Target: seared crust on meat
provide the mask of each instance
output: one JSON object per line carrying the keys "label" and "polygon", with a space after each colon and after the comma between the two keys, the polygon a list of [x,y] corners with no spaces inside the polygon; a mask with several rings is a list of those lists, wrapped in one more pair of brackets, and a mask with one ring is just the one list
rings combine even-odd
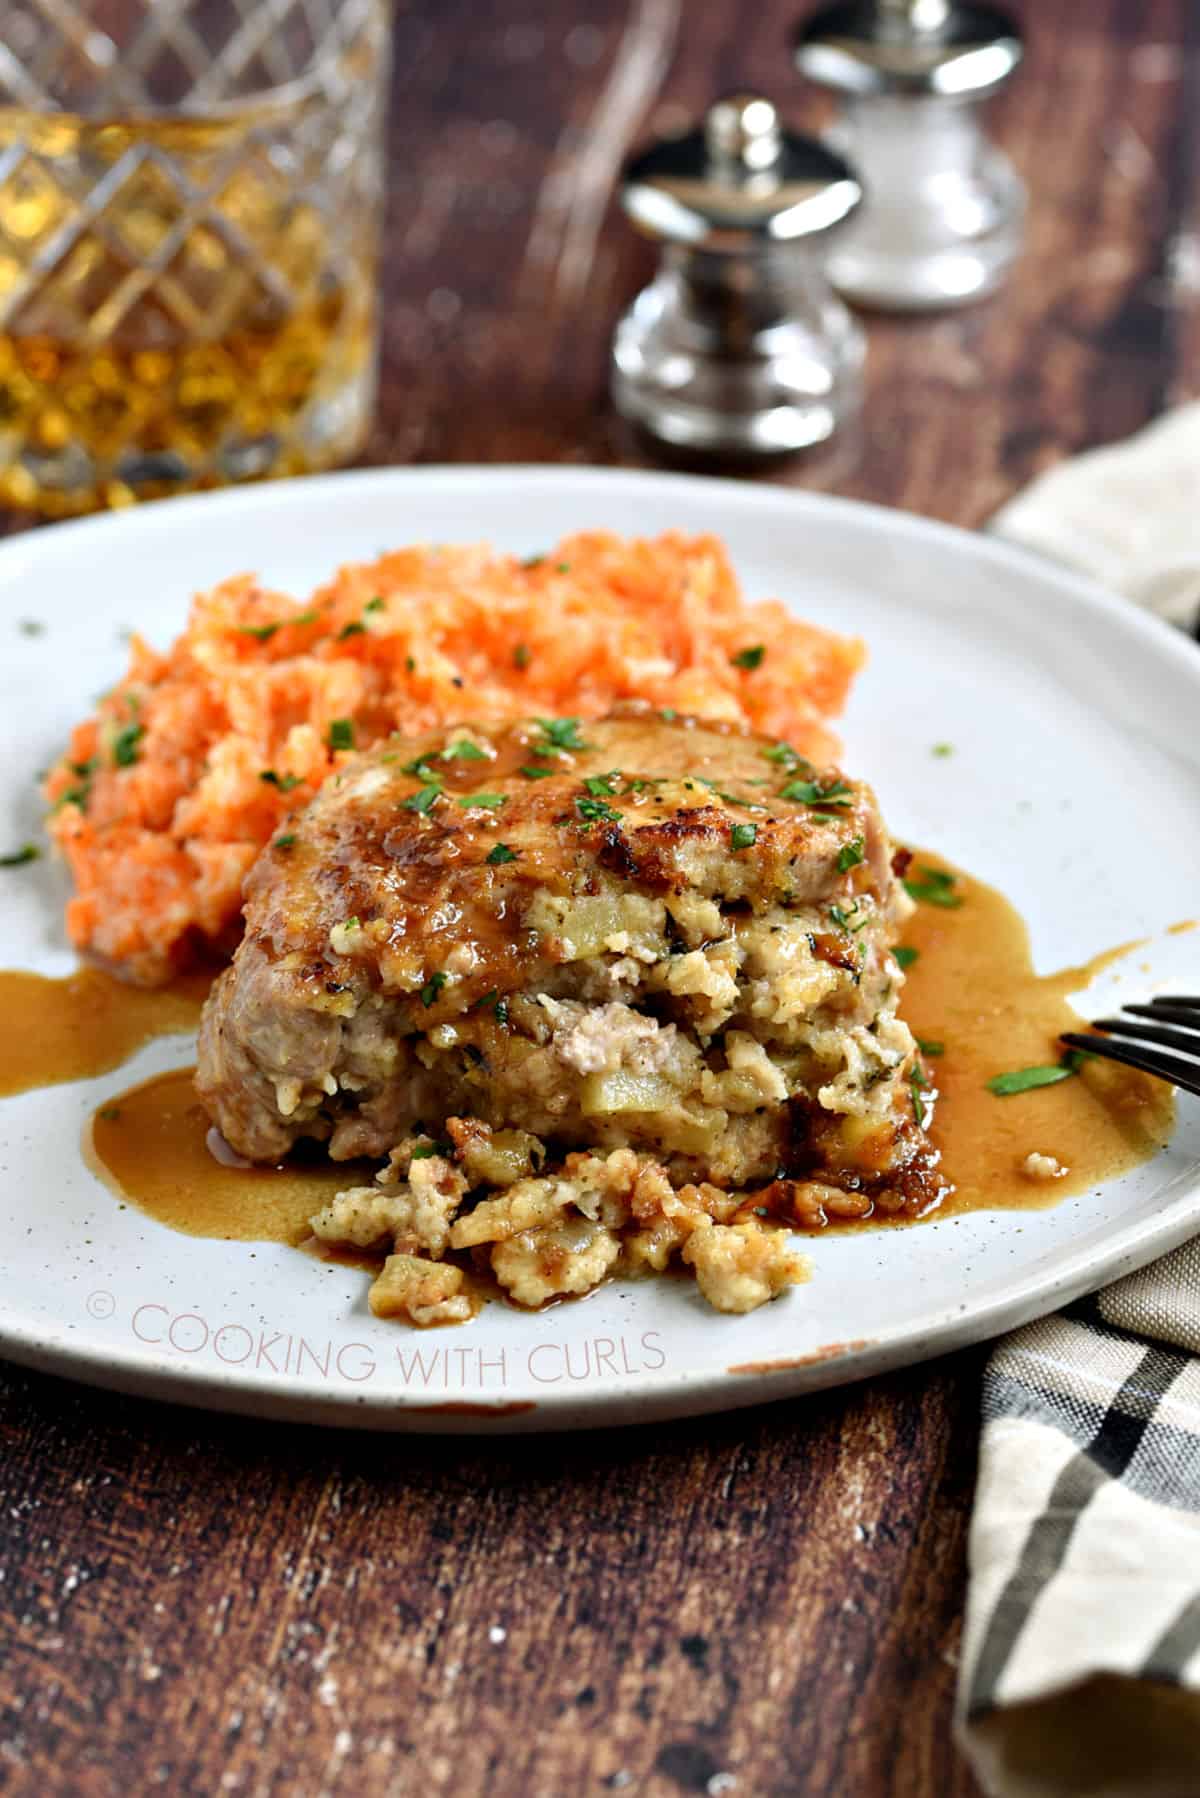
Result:
{"label": "seared crust on meat", "polygon": [[[822,808],[779,798],[795,778],[786,765],[765,759],[773,745],[734,726],[635,714],[570,728],[552,720],[553,735],[585,746],[559,749],[536,721],[500,727],[472,726],[416,740],[396,740],[342,770],[261,857],[247,881],[246,935],[317,983],[332,977],[392,995],[416,994],[461,951],[434,1015],[452,1015],[493,986],[505,991],[527,984],[531,947],[515,926],[533,891],[582,896],[620,886],[656,895],[691,893],[751,906],[803,903],[838,886],[837,858],[849,844],[863,839],[867,872],[876,883],[886,880],[888,847],[870,789],[829,772],[824,781],[842,788],[836,803]],[[753,832],[749,851],[733,849],[733,831]]]}

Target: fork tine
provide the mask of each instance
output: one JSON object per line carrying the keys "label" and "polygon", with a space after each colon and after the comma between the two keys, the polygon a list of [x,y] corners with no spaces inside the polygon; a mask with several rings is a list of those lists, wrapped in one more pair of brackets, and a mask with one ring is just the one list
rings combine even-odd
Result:
{"label": "fork tine", "polygon": [[1155,1043],[1182,1051],[1189,1056],[1200,1056],[1200,1039],[1184,1030],[1164,1027],[1160,1024],[1138,1024],[1119,1017],[1091,1019],[1091,1028],[1148,1043]]}
{"label": "fork tine", "polygon": [[1177,999],[1164,998],[1155,999],[1147,1004],[1127,1004],[1121,1008],[1132,1015],[1159,1021],[1168,1021],[1181,1024],[1192,1029],[1200,1029],[1200,1007],[1196,1003]]}
{"label": "fork tine", "polygon": [[1122,1064],[1165,1080],[1200,1097],[1200,1063],[1187,1062],[1178,1057],[1144,1049],[1103,1036],[1078,1033],[1064,1033],[1059,1040],[1070,1046]]}
{"label": "fork tine", "polygon": [[1200,997],[1193,995],[1164,995],[1158,996],[1149,1003],[1154,1004],[1170,1005],[1182,1009],[1190,1010],[1194,1013],[1200,1013]]}

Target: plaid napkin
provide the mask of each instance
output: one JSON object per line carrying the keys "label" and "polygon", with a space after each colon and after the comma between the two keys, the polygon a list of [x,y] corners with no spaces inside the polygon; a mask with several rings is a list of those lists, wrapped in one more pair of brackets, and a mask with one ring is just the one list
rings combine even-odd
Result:
{"label": "plaid napkin", "polygon": [[1198,1798],[1200,1785],[1200,1242],[1191,1242],[1136,1275],[1002,1340],[990,1359],[984,1383],[984,1427],[978,1492],[970,1539],[971,1573],[960,1695],[965,1743],[986,1791],[1010,1798]]}
{"label": "plaid napkin", "polygon": [[[985,1375],[979,1483],[969,1545],[970,1580],[959,1694],[959,1731],[981,1782],[992,1798],[1200,1798],[1200,1245],[1199,1239],[1091,1297],[1000,1341]],[[1180,409],[1124,445],[1091,453],[1050,471],[992,521],[996,530],[1081,568],[1178,623],[1191,623],[1200,598],[1200,404]]]}

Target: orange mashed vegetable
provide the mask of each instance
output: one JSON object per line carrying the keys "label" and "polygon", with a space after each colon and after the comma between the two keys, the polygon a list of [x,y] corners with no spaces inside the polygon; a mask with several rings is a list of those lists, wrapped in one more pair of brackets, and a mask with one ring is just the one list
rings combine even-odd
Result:
{"label": "orange mashed vegetable", "polygon": [[242,881],[259,851],[350,753],[396,731],[414,734],[457,721],[532,715],[595,717],[630,697],[708,717],[739,720],[790,742],[816,762],[836,747],[822,721],[841,708],[864,649],[797,619],[777,602],[747,604],[719,540],[668,533],[654,540],[625,540],[604,532],[584,532],[529,562],[481,548],[413,547],[348,567],[302,605],[242,575],[195,599],[187,628],[165,655],[135,637],[128,674],[73,733],[68,753],[47,778],[51,833],[67,858],[76,887],[66,918],[72,941],[134,983],[158,984],[188,964],[229,955],[241,929]]}

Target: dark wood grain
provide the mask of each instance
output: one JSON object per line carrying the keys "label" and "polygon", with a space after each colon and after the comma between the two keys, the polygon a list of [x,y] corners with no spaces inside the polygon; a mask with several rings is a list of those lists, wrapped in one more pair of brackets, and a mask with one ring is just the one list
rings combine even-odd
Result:
{"label": "dark wood grain", "polygon": [[[950,1732],[981,1357],[973,1353],[805,1402],[647,1431],[479,1444],[357,1437],[218,1419],[107,1396],[9,1369],[1,1378],[0,1789],[22,1793],[464,1794],[551,1798],[579,1792],[803,1794],[818,1798],[971,1798],[977,1792]],[[696,112],[720,89],[757,84],[814,124],[822,107],[789,76],[784,46],[798,6],[601,0],[579,7],[431,0],[398,16],[382,397],[368,461],[642,460],[605,408],[605,361],[613,318],[648,273],[647,254],[612,213],[612,172],[633,137]],[[957,317],[870,321],[870,396],[861,433],[769,478],[855,495],[974,525],[1054,458],[1127,432],[1200,384],[1199,17],[1186,0],[1044,0],[1033,12],[1027,69],[995,109],[995,128],[1032,184],[1028,252],[1003,296]]]}
{"label": "dark wood grain", "polygon": [[646,1431],[475,1444],[335,1435],[211,1418],[100,1396],[36,1376],[8,1375],[4,1431],[5,1604],[13,1629],[1,1676],[9,1760],[40,1791],[115,1792],[127,1767],[173,1793],[256,1792],[572,1793],[597,1791],[968,1795],[974,1789],[948,1743],[973,1455],[978,1355],[806,1402]]}

